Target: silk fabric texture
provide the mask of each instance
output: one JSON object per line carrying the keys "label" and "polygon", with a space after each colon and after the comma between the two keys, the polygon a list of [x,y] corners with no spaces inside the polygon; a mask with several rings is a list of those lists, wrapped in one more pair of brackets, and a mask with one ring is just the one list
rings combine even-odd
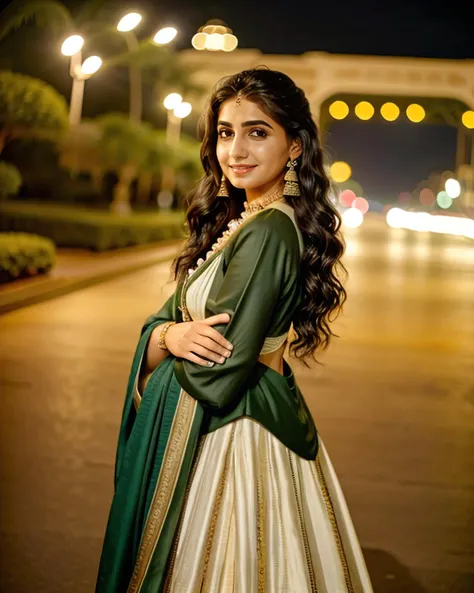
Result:
{"label": "silk fabric texture", "polygon": [[[197,495],[191,475],[200,470],[199,457],[228,450],[224,444],[229,431],[241,431],[248,422],[264,432],[264,440],[273,439],[282,450],[294,456],[293,464],[303,460],[314,464],[318,453],[318,440],[316,428],[288,364],[284,362],[284,376],[256,361],[267,340],[280,337],[289,331],[292,316],[300,300],[299,262],[301,255],[301,240],[294,223],[284,208],[269,207],[246,221],[221,252],[213,255],[195,274],[187,288],[188,294],[201,275],[214,264],[212,280],[206,288],[206,298],[201,300],[204,317],[224,312],[229,313],[231,322],[216,327],[234,346],[232,356],[222,364],[209,368],[170,356],[156,368],[137,404],[137,382],[147,343],[153,329],[166,321],[181,321],[180,286],[160,310],[145,321],[130,372],[118,443],[115,476],[115,491],[105,537],[96,591],[110,593],[119,591],[157,593],[167,590],[179,590],[179,579],[173,569],[180,560],[179,547],[187,539],[184,508],[192,508]],[[363,563],[355,538],[357,562],[353,571],[356,575]],[[297,591],[291,587],[274,591]]]}

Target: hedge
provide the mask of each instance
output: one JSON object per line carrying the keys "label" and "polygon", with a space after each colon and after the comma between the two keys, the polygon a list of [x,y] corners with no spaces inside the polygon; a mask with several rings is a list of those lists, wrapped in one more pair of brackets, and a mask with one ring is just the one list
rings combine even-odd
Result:
{"label": "hedge", "polygon": [[40,273],[46,273],[54,266],[56,259],[56,252],[54,243],[49,239],[35,235],[20,233],[0,233],[0,283],[4,283],[25,276],[33,276]]}
{"label": "hedge", "polygon": [[178,239],[185,237],[184,213],[175,211],[143,213],[134,213],[129,216],[118,216],[111,213],[72,206],[60,206],[29,202],[0,204],[0,231],[11,231],[30,232],[50,238],[59,247],[78,247],[98,251],[102,251],[163,240]]}

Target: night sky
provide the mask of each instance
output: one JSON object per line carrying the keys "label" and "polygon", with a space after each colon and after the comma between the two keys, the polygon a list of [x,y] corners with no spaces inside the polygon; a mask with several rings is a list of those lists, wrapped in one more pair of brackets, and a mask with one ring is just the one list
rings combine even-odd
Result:
{"label": "night sky", "polygon": [[[239,48],[259,48],[264,53],[300,54],[309,51],[323,51],[334,53],[461,59],[474,59],[474,28],[467,12],[468,3],[400,0],[394,3],[377,1],[359,3],[347,0],[319,2],[312,0],[273,0],[268,2],[241,0],[181,0],[173,2],[110,2],[111,21],[131,10],[139,10],[146,17],[140,32],[150,32],[170,23],[179,29],[178,49],[189,47],[192,35],[209,19],[218,18],[226,22],[239,39]],[[335,158],[347,160],[352,166],[354,177],[363,187],[368,197],[389,201],[401,191],[411,191],[419,181],[434,171],[452,168],[454,164],[456,137],[455,129],[447,126],[344,122],[339,122],[332,126],[328,139],[328,151]],[[52,72],[60,66],[56,61],[43,55]],[[73,10],[83,3],[66,1],[66,6]],[[8,67],[2,54],[0,45],[0,67]],[[40,75],[47,79],[47,63]],[[14,63],[13,69],[22,70]],[[43,50],[51,53],[50,47]]]}

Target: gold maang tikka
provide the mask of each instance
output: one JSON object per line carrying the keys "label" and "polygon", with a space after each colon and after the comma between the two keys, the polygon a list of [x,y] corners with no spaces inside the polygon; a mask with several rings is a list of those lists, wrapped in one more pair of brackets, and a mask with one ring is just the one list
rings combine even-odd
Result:
{"label": "gold maang tikka", "polygon": [[240,91],[238,91],[236,99],[236,106],[240,106],[241,104],[242,92]]}

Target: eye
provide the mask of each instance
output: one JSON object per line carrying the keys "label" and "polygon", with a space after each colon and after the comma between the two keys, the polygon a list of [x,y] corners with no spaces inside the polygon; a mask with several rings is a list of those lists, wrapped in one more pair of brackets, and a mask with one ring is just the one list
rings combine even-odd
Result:
{"label": "eye", "polygon": [[219,138],[224,139],[228,138],[232,135],[232,131],[228,129],[220,129],[219,131],[218,129],[218,134]]}
{"label": "eye", "polygon": [[267,133],[262,129],[258,128],[257,129],[253,129],[250,133],[250,135],[256,137],[260,138],[264,138],[267,137]]}

